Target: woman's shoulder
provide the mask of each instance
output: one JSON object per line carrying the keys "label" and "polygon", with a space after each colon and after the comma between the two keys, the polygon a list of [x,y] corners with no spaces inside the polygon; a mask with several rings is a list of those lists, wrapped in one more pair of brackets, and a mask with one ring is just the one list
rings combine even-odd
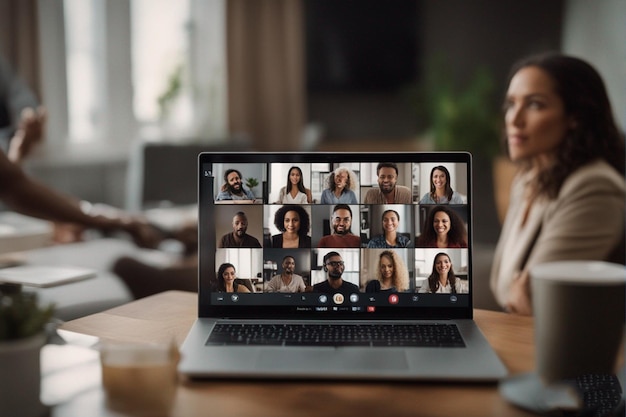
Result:
{"label": "woman's shoulder", "polygon": [[406,247],[410,244],[411,240],[410,238],[404,235],[400,234],[397,235],[397,240],[398,246]]}
{"label": "woman's shoulder", "polygon": [[376,248],[385,247],[380,245],[383,244],[384,240],[384,235],[376,235],[378,236],[374,236],[368,243],[368,247],[371,248]]}
{"label": "woman's shoulder", "polygon": [[271,237],[272,242],[272,246],[276,247],[278,246],[282,246],[283,235],[281,234],[276,234]]}
{"label": "woman's shoulder", "polygon": [[312,240],[310,236],[306,235],[302,237],[300,237],[299,242],[299,247],[302,248],[306,248],[311,247]]}
{"label": "woman's shoulder", "polygon": [[593,180],[600,178],[609,180],[624,189],[624,184],[625,180],[623,175],[620,173],[607,162],[604,160],[596,160],[580,167],[571,174],[566,181],[579,180],[577,181]]}
{"label": "woman's shoulder", "polygon": [[600,192],[615,193],[624,196],[626,187],[624,177],[616,170],[604,160],[596,160],[584,165],[572,172],[564,182],[561,190],[561,194],[565,194],[573,192],[586,192],[590,191],[596,193]]}
{"label": "woman's shoulder", "polygon": [[450,201],[451,204],[463,204],[465,203],[465,199],[463,195],[460,193],[456,191],[453,191]]}
{"label": "woman's shoulder", "polygon": [[345,202],[345,204],[358,204],[358,200],[354,191],[349,189],[345,189],[343,193],[343,199]]}
{"label": "woman's shoulder", "polygon": [[373,279],[368,282],[365,289],[365,292],[376,292],[380,291],[381,287],[380,283],[377,279]]}
{"label": "woman's shoulder", "polygon": [[430,193],[425,193],[419,202],[421,204],[427,204],[434,203],[430,195]]}

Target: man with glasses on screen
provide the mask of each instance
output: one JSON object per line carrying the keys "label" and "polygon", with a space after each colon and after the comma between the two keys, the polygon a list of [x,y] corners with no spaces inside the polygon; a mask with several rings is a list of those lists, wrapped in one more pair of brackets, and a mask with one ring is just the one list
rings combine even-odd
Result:
{"label": "man with glasses on screen", "polygon": [[325,281],[315,284],[313,288],[314,292],[337,294],[341,294],[345,297],[349,297],[351,294],[359,292],[359,287],[356,285],[347,281],[343,280],[342,276],[345,268],[344,262],[340,254],[333,251],[326,254],[323,259],[323,268],[326,273],[327,271],[327,278]]}

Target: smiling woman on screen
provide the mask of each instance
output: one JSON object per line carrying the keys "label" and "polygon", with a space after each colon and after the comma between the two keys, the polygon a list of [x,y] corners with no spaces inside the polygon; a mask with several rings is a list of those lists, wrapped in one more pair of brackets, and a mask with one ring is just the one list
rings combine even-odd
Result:
{"label": "smiling woman on screen", "polygon": [[580,259],[624,262],[624,203],[625,199],[624,168],[624,138],[615,123],[607,93],[601,77],[593,67],[581,59],[557,54],[545,54],[523,60],[513,67],[504,105],[504,115],[507,148],[510,159],[520,164],[521,170],[512,183],[509,208],[496,250],[491,276],[491,287],[499,304],[508,311],[523,314],[532,314],[529,270],[532,266],[549,261]]}

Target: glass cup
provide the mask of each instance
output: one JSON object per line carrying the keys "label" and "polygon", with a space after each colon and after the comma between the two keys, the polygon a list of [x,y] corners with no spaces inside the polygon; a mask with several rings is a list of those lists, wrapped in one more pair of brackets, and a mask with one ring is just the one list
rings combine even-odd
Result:
{"label": "glass cup", "polygon": [[118,344],[108,343],[101,346],[100,353],[103,386],[106,396],[106,405],[112,410],[134,416],[167,416],[171,411],[176,394],[178,381],[177,372],[177,366],[180,356],[175,343],[168,344]]}

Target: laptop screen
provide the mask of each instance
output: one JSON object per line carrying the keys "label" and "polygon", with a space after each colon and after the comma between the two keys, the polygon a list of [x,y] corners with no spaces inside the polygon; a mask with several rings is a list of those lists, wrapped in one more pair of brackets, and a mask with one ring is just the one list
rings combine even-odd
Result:
{"label": "laptop screen", "polygon": [[471,183],[471,155],[467,153],[242,153],[202,153],[199,157],[199,311],[200,317],[226,317],[316,319],[344,317],[352,319],[417,318],[472,318],[471,244],[472,240]]}

